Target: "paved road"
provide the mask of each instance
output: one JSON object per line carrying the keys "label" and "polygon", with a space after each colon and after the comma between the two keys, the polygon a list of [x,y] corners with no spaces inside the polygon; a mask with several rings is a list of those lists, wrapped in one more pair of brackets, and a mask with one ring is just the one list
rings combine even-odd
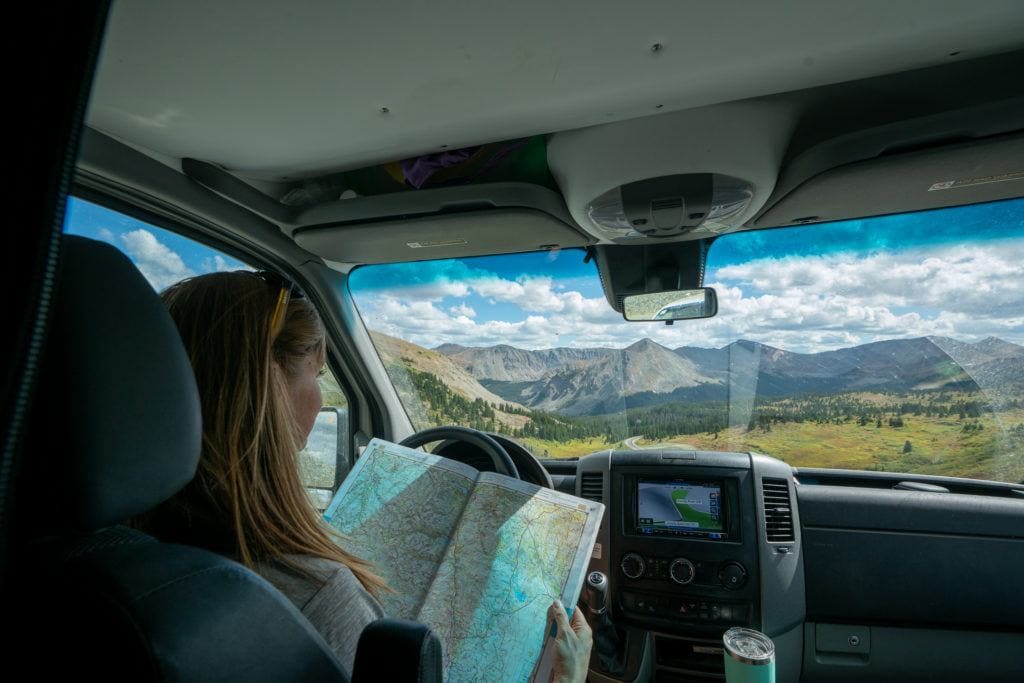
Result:
{"label": "paved road", "polygon": [[664,443],[652,445],[638,445],[636,442],[643,436],[634,436],[626,439],[623,442],[626,448],[633,450],[645,450],[670,448],[676,450],[696,450],[693,445],[682,443]]}
{"label": "paved road", "polygon": [[683,518],[671,497],[671,493],[659,486],[649,486],[644,495],[640,496],[638,516],[645,517],[660,521],[677,521]]}

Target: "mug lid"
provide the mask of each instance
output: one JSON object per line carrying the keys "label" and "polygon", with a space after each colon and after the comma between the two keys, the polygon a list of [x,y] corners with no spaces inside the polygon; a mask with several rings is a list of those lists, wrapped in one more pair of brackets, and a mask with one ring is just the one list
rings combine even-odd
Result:
{"label": "mug lid", "polygon": [[768,664],[774,661],[775,648],[773,642],[767,636],[756,630],[739,627],[734,627],[726,631],[723,636],[723,644],[725,649],[732,658],[747,664],[758,665]]}

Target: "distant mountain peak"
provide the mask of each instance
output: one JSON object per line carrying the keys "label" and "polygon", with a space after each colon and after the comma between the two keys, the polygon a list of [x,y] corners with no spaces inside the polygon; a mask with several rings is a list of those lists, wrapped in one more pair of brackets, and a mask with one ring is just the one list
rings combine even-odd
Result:
{"label": "distant mountain peak", "polygon": [[927,341],[953,356],[966,354],[971,357],[976,357],[979,353],[983,357],[991,358],[1024,354],[1024,346],[1012,343],[995,336],[990,336],[973,343],[966,343],[948,337],[928,336]]}
{"label": "distant mountain peak", "polygon": [[729,349],[734,347],[738,347],[747,350],[752,351],[756,349],[760,349],[764,352],[781,352],[782,350],[775,347],[764,344],[760,342],[745,339],[741,339],[727,345],[724,349]]}
{"label": "distant mountain peak", "polygon": [[432,350],[445,355],[452,355],[467,350],[468,347],[453,343],[443,343],[433,348]]}
{"label": "distant mountain peak", "polygon": [[976,349],[982,351],[990,355],[995,355],[1016,354],[1024,352],[1024,347],[994,336],[990,336],[972,345]]}
{"label": "distant mountain peak", "polygon": [[660,349],[671,352],[670,350],[649,338],[643,338],[628,346],[625,350],[634,352],[651,350],[652,349]]}

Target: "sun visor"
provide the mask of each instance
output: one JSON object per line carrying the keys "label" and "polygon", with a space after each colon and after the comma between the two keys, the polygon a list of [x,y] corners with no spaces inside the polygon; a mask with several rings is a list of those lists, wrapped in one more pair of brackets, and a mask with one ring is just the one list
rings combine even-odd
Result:
{"label": "sun visor", "polygon": [[340,199],[300,206],[289,205],[265,195],[214,164],[186,158],[181,166],[190,178],[275,223],[301,247],[325,259],[336,262],[366,264],[428,260],[587,246],[595,240],[575,227],[560,195],[550,188],[527,182],[496,182],[404,191]]}
{"label": "sun visor", "polygon": [[892,154],[831,169],[809,178],[775,203],[755,220],[753,227],[771,227],[798,224],[806,224],[932,209],[1013,198],[1024,196],[1024,134],[1014,133],[981,140],[898,154]]}
{"label": "sun visor", "polygon": [[294,237],[298,245],[329,261],[367,264],[429,260],[587,246],[588,239],[565,223],[542,211],[525,208],[505,208],[442,214],[423,217],[298,229]]}

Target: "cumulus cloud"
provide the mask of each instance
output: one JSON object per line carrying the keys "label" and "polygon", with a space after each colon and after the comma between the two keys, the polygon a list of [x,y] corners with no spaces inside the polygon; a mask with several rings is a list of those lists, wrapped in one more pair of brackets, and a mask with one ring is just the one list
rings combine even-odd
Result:
{"label": "cumulus cloud", "polygon": [[983,315],[1010,307],[1019,308],[1024,300],[1024,242],[1016,240],[984,245],[959,245],[876,254],[863,257],[847,254],[829,256],[755,260],[747,263],[720,268],[712,275],[724,281],[748,286],[757,292],[772,293],[785,298],[817,292],[833,296],[844,296],[865,306],[906,307],[921,307]]}
{"label": "cumulus cloud", "polygon": [[[430,347],[446,342],[478,346],[506,343],[523,348],[576,347],[624,347],[646,336],[672,349],[681,346],[720,347],[742,338],[793,351],[815,352],[887,339],[935,335],[975,342],[991,334],[1016,343],[1024,343],[1024,241],[973,246],[956,245],[868,255],[862,258],[847,254],[760,260],[710,270],[707,283],[719,294],[719,313],[715,318],[665,325],[661,323],[629,323],[612,310],[603,296],[585,297],[578,281],[560,280],[547,276],[521,276],[514,279],[476,273],[465,280],[425,284],[403,289],[357,296],[357,302],[370,328]],[[502,320],[488,309],[488,303],[519,309],[516,319]]]}
{"label": "cumulus cloud", "polygon": [[469,286],[465,282],[441,279],[428,283],[395,287],[387,290],[389,294],[408,299],[437,302],[449,297],[460,298],[467,296],[470,292]]}
{"label": "cumulus cloud", "polygon": [[464,303],[460,303],[459,305],[450,307],[449,312],[455,316],[463,316],[469,318],[473,318],[477,315],[474,309]]}
{"label": "cumulus cloud", "polygon": [[255,269],[233,259],[229,259],[218,254],[203,259],[202,266],[204,272],[229,272],[239,270],[246,270],[251,271]]}
{"label": "cumulus cloud", "polygon": [[518,344],[528,348],[542,348],[557,343],[558,331],[546,319],[536,316],[515,322],[501,320],[477,321],[463,313],[446,311],[438,307],[431,301],[415,301],[409,302],[390,296],[382,296],[363,303],[363,315],[369,328],[428,347],[433,347],[446,342],[468,345],[492,345],[504,343]]}
{"label": "cumulus cloud", "polygon": [[159,241],[152,232],[143,228],[121,234],[125,251],[153,287],[159,291],[180,280],[195,274],[184,262],[180,255]]}
{"label": "cumulus cloud", "polygon": [[481,295],[499,301],[515,304],[527,312],[559,312],[565,308],[564,293],[554,291],[552,286],[553,278],[546,277],[519,277],[514,281],[498,278],[476,280],[471,283],[472,289]]}

